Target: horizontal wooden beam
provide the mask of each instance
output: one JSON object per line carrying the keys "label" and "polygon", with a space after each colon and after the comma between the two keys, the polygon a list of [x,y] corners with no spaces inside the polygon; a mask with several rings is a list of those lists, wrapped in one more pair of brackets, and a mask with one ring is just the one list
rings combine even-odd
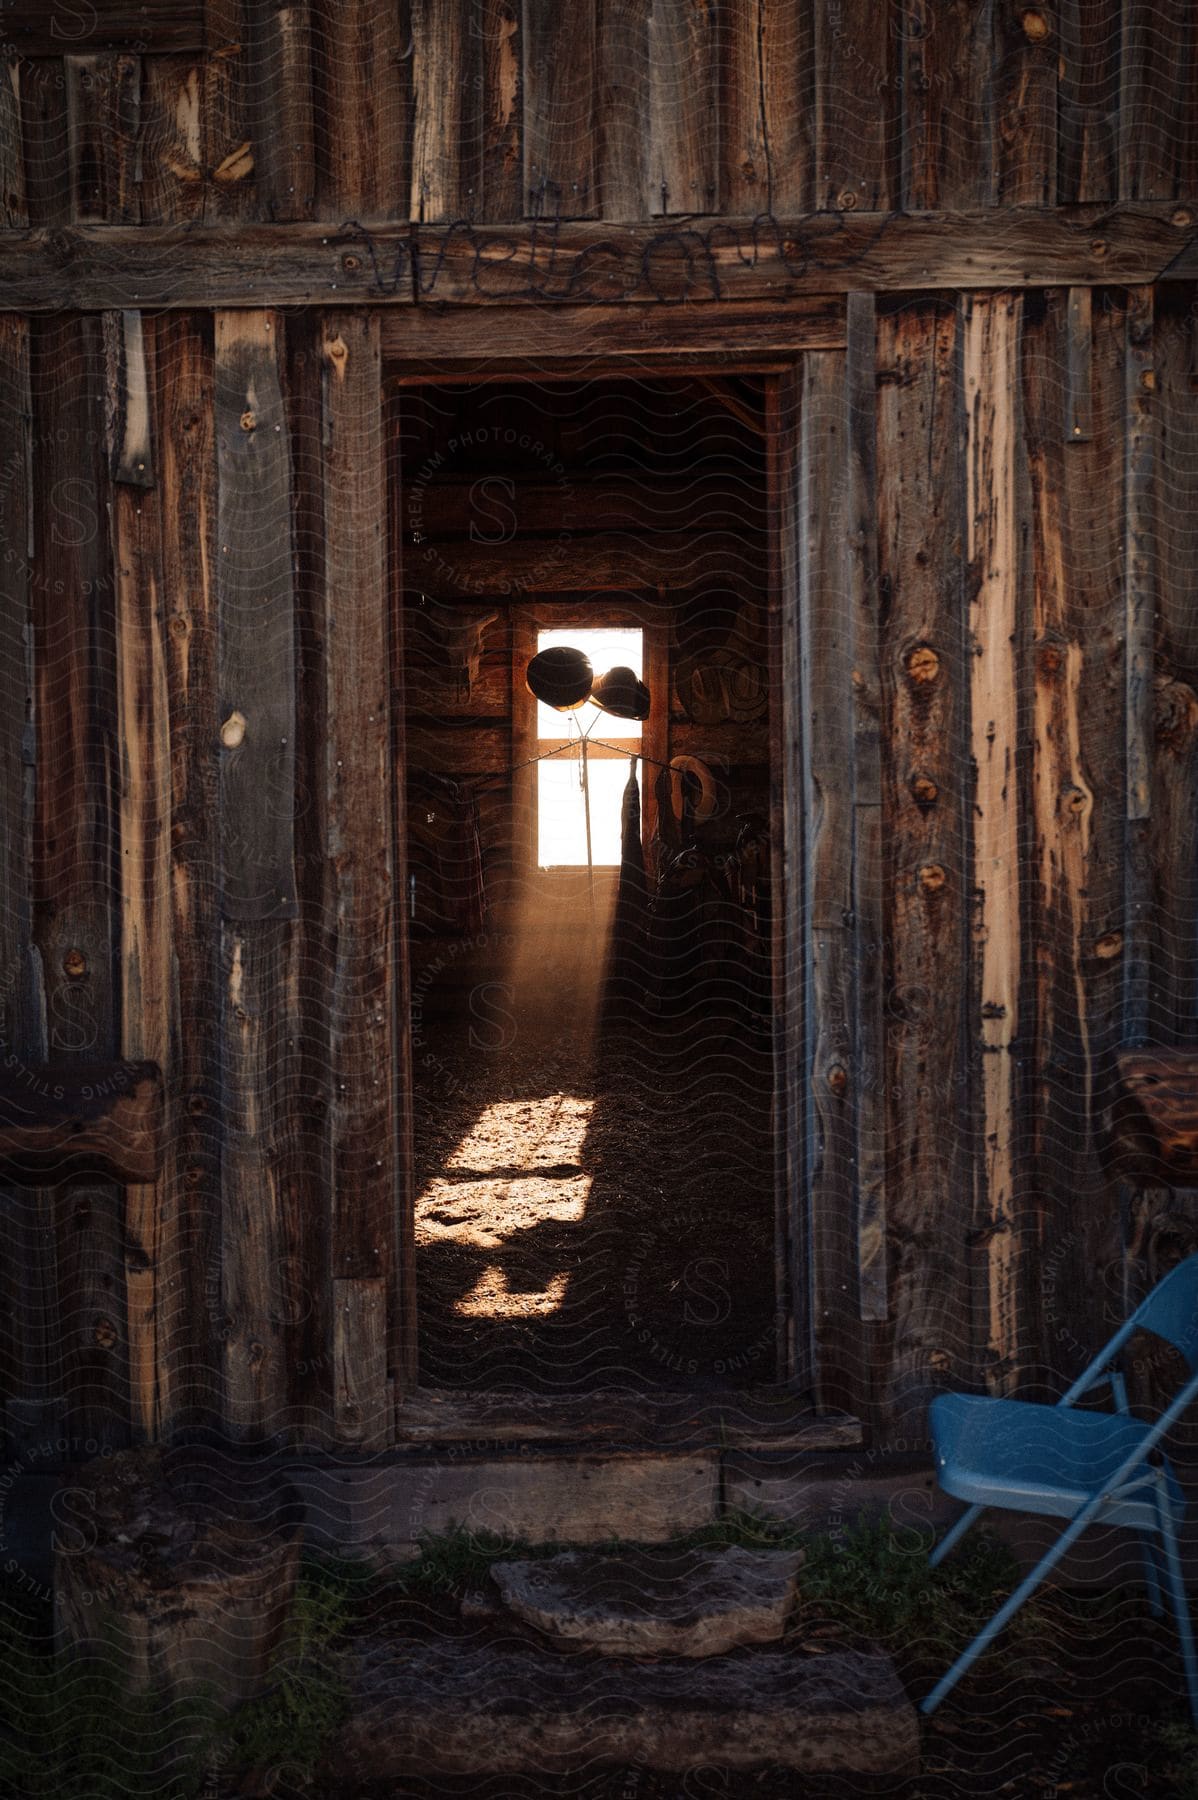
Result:
{"label": "horizontal wooden beam", "polygon": [[140,54],[201,52],[205,44],[203,0],[84,0],[6,0],[0,13],[0,37],[6,55],[63,56],[108,49]]}
{"label": "horizontal wooden beam", "polygon": [[1192,209],[1166,203],[1118,208],[990,209],[958,214],[817,214],[794,220],[672,222],[670,228],[583,223],[476,226],[225,224],[197,227],[78,226],[0,233],[0,280],[7,309],[26,312],[203,306],[423,304],[649,307],[755,302],[777,308],[818,295],[867,291],[1149,283],[1177,258],[1193,231]]}
{"label": "horizontal wooden beam", "polygon": [[162,1164],[163,1080],[158,1065],[143,1061],[96,1065],[77,1063],[43,1066],[0,1075],[0,1172],[12,1182],[40,1186],[88,1173],[136,1185],[154,1181]]}
{"label": "horizontal wooden beam", "polygon": [[440,597],[493,598],[526,594],[694,588],[759,592],[763,578],[764,550],[751,536],[691,531],[577,532],[572,529],[564,506],[561,527],[553,536],[488,543],[484,541],[419,539],[405,548],[404,577],[408,589]]}
{"label": "horizontal wooden beam", "polygon": [[384,313],[382,328],[383,353],[389,371],[409,377],[427,365],[436,370],[439,358],[478,357],[480,374],[497,370],[496,348],[507,358],[536,357],[539,369],[551,367],[554,357],[591,357],[625,364],[666,354],[682,359],[716,355],[752,361],[815,349],[842,348],[846,340],[844,296],[834,293],[801,294],[775,305],[749,301],[709,302],[695,308],[595,304],[559,305],[550,309],[526,305],[469,306],[418,305]]}

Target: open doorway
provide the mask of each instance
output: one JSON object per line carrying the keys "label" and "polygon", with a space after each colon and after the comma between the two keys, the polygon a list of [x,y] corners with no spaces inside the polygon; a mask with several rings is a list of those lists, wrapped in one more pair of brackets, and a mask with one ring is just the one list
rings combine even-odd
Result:
{"label": "open doorway", "polygon": [[[705,1390],[772,1383],[777,1371],[773,924],[777,875],[770,822],[776,809],[764,380],[696,377],[421,384],[403,392],[398,410],[406,855],[404,909],[410,959],[413,1139],[419,1376],[422,1386],[574,1392],[613,1387]],[[649,691],[646,717],[588,702],[557,709],[529,688],[532,659],[553,648],[581,652],[597,679],[617,670]]]}

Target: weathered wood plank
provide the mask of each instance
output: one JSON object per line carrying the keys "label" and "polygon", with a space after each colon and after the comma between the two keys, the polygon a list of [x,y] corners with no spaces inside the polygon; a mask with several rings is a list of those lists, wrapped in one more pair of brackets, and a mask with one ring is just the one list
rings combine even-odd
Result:
{"label": "weathered wood plank", "polygon": [[[69,179],[68,135],[64,100],[66,83],[62,56],[22,63],[19,76],[21,129],[24,145],[25,197],[28,222],[35,227],[63,224],[70,220],[71,191]],[[15,299],[9,302],[15,307],[21,304]]]}
{"label": "weathered wood plank", "polygon": [[1090,288],[1076,287],[1068,290],[1068,325],[1066,359],[1066,397],[1065,432],[1067,442],[1087,443],[1092,437],[1092,297]]}
{"label": "weathered wood plank", "polygon": [[1123,811],[1122,520],[1123,308],[1095,307],[1092,323],[1092,437],[1076,441],[1062,431],[1060,377],[1072,326],[1067,297],[1024,301],[1021,402],[1029,479],[1030,637],[1030,776],[1024,907],[1028,952],[1023,1003],[1029,1204],[1041,1212],[1039,1270],[1042,1355],[1057,1393],[1081,1371],[1110,1322],[1104,1314],[1113,1271],[1118,1292],[1122,1260],[1117,1193],[1097,1161],[1095,1121],[1106,1104],[1112,1053],[1121,1035],[1121,957],[1123,949]]}
{"label": "weathered wood plank", "polygon": [[1192,365],[1193,293],[1169,290],[1158,294],[1153,361],[1159,432],[1156,507],[1157,567],[1152,786],[1150,801],[1151,879],[1158,929],[1154,978],[1153,1038],[1155,1042],[1180,1043],[1198,1040],[1198,847],[1195,843],[1198,799],[1198,618],[1193,602],[1194,569],[1198,566],[1198,409]]}
{"label": "weathered wood plank", "polygon": [[[110,350],[106,398],[109,458],[114,480],[111,507],[116,594],[117,716],[121,750],[119,787],[121,1027],[121,1052],[131,1060],[147,1059],[169,1072],[171,985],[170,855],[171,779],[161,528],[162,492],[154,487],[149,397],[155,373],[141,315],[125,313],[104,319]],[[126,1193],[126,1223],[131,1253],[126,1256],[132,1418],[137,1435],[154,1442],[173,1411],[169,1391],[170,1361],[160,1335],[168,1310],[158,1293],[175,1253],[165,1177],[160,1169],[130,1184]]]}
{"label": "weathered wood plank", "polygon": [[311,25],[308,0],[246,0],[249,32],[252,109],[251,136],[255,168],[257,217],[274,222],[310,220],[315,214],[316,182],[311,55]]}
{"label": "weathered wood plank", "polygon": [[[337,1280],[378,1281],[385,1295],[384,1317],[375,1323],[382,1338],[398,1342],[395,1233],[396,1127],[394,1082],[396,1029],[392,931],[393,886],[391,756],[385,465],[378,321],[369,315],[328,315],[324,327],[325,602],[327,657],[327,754],[328,914],[333,920],[329,1059],[336,1081],[329,1121],[333,1166],[332,1267]],[[369,1416],[368,1438],[379,1442],[385,1396],[362,1389],[365,1367],[355,1377],[353,1405]],[[339,1399],[334,1398],[337,1417],[350,1421]]]}
{"label": "weathered wood plank", "polygon": [[394,1440],[393,1412],[387,1381],[387,1282],[383,1279],[333,1279],[334,1357],[333,1409],[337,1441],[366,1451],[384,1448]]}
{"label": "weathered wood plank", "polygon": [[203,102],[205,91],[205,69],[195,57],[153,57],[142,60],[142,78],[140,156],[140,219],[144,225],[185,224],[203,217],[206,192]]}
{"label": "weathered wood plank", "polygon": [[1132,288],[1128,293],[1126,323],[1124,439],[1125,453],[1124,524],[1124,583],[1125,605],[1124,690],[1126,854],[1125,869],[1126,920],[1123,962],[1125,1041],[1135,1044],[1152,1036],[1151,968],[1154,927],[1149,860],[1153,749],[1153,666],[1157,555],[1155,505],[1156,448],[1155,373],[1153,366],[1153,290]]}
{"label": "weathered wood plank", "polygon": [[1053,206],[1057,199],[1058,115],[1058,70],[1062,48],[1049,15],[1034,8],[1000,4],[995,9],[992,57],[994,185],[995,202],[1000,205]]}
{"label": "weathered wood plank", "polygon": [[647,184],[649,93],[649,7],[644,0],[607,0],[599,7],[597,52],[603,119],[598,146],[598,213],[607,221],[634,221],[642,215]]}
{"label": "weathered wood plank", "polygon": [[1120,197],[1136,199],[1194,199],[1198,187],[1198,16],[1186,0],[1124,0],[1120,57],[1119,156]]}
{"label": "weathered wood plank", "polygon": [[883,745],[884,924],[888,953],[886,1076],[891,1322],[878,1396],[892,1421],[920,1409],[938,1380],[961,1381],[974,1377],[973,1329],[966,1254],[970,1221],[970,1148],[962,1119],[969,1065],[964,1039],[966,768],[962,752],[966,732],[968,673],[961,600],[963,497],[958,435],[956,318],[951,306],[922,302],[879,308],[877,431],[879,612]]}
{"label": "weathered wood plank", "polygon": [[64,60],[71,214],[75,224],[132,225],[140,221],[140,188],[141,60],[134,56],[67,55]]}
{"label": "weathered wood plank", "polygon": [[[778,306],[803,297],[847,292],[1151,282],[1180,255],[1194,224],[1188,210],[1165,203],[1087,217],[1078,211],[1018,209],[995,233],[993,211],[956,215],[816,215],[794,221],[719,222],[670,227],[535,223],[519,227],[435,227],[205,226],[181,234],[169,228],[65,227],[50,233],[40,229],[0,239],[0,267],[10,308],[34,312],[104,308],[220,305],[255,309],[267,304],[355,305],[374,298],[402,305],[419,299],[458,304],[535,303],[652,305],[754,300]],[[413,286],[412,244],[419,260],[419,285]]]}
{"label": "weathered wood plank", "polygon": [[966,421],[966,553],[969,572],[969,621],[973,650],[970,690],[972,758],[975,770],[973,840],[973,940],[977,959],[973,1027],[981,1055],[979,1109],[978,1228],[985,1242],[988,1277],[988,1385],[1004,1393],[1016,1382],[1028,1344],[1022,1289],[1026,1273],[1019,1182],[1015,1063],[1021,962],[1017,753],[1018,717],[1019,568],[1017,490],[1019,299],[971,296],[963,302],[963,372]]}
{"label": "weathered wood plank", "polygon": [[510,356],[533,355],[541,360],[582,355],[625,363],[660,354],[770,356],[813,348],[842,348],[845,341],[844,301],[840,295],[807,296],[773,308],[750,302],[706,306],[692,310],[590,305],[557,307],[548,312],[519,306],[443,309],[423,306],[383,311],[381,322],[384,356],[389,364],[402,363],[405,376],[410,376],[413,363],[428,362],[430,377],[443,380],[448,371],[438,365],[438,357],[477,356],[474,374],[482,380],[500,364],[493,351],[500,344]]}
{"label": "weathered wood plank", "polygon": [[517,0],[477,0],[481,57],[480,178],[479,216],[496,221],[517,221],[524,216],[523,141],[523,79],[520,8]]}
{"label": "weathered wood plank", "polygon": [[468,538],[495,521],[493,499],[499,495],[511,513],[503,515],[515,536],[582,528],[599,532],[656,530],[667,517],[675,530],[743,531],[746,520],[763,533],[768,523],[765,497],[749,491],[745,482],[730,483],[726,477],[707,477],[697,468],[692,475],[662,476],[650,473],[601,475],[594,479],[561,478],[551,481],[526,481],[504,476],[504,486],[479,493],[477,475],[428,481],[411,500],[408,519],[412,529],[434,538]]}
{"label": "weathered wood plank", "polygon": [[312,15],[313,120],[316,179],[316,217],[328,219],[392,220],[406,216],[410,185],[409,134],[411,107],[408,42],[403,8],[370,0],[314,0]]}
{"label": "weathered wood plank", "polygon": [[742,536],[706,531],[701,533],[661,531],[648,538],[626,532],[585,534],[489,544],[484,541],[440,542],[427,538],[409,557],[425,593],[435,597],[502,595],[685,586],[717,578],[723,585],[751,587],[758,575],[757,560]]}
{"label": "weathered wood plank", "polygon": [[804,773],[806,825],[805,865],[810,939],[806,1071],[810,1112],[808,1190],[811,1225],[811,1295],[820,1403],[852,1407],[865,1381],[857,1316],[857,1199],[854,1167],[857,1091],[855,1083],[853,909],[853,619],[843,601],[843,472],[846,466],[845,358],[837,351],[805,357],[800,432],[799,569],[803,606],[803,708],[808,724]]}
{"label": "weathered wood plank", "polygon": [[1118,194],[1120,0],[1059,0],[1056,16],[1059,37],[1057,202],[1061,204],[1114,200]]}
{"label": "weathered wood plank", "polygon": [[249,220],[257,212],[258,146],[255,140],[253,51],[250,0],[205,0],[204,14],[206,53],[202,68],[201,130],[203,143],[204,217],[207,222]]}
{"label": "weathered wood plank", "polygon": [[1116,1058],[1118,1081],[1111,1107],[1112,1153],[1119,1168],[1138,1186],[1151,1183],[1190,1189],[1198,1184],[1198,1058],[1191,1049],[1153,1049],[1145,1051],[1125,1051]]}
{"label": "weathered wood plank", "polygon": [[[115,612],[104,462],[103,343],[99,318],[40,323],[34,332],[33,401],[35,568],[33,611],[34,713],[37,755],[32,871],[33,935],[40,955],[49,1060],[110,1061],[117,1056],[113,917],[116,751],[111,724],[116,715]],[[128,1385],[123,1204],[118,1187],[102,1180],[83,1179],[58,1186],[43,1202],[57,1233],[58,1294],[61,1371],[72,1427],[107,1443],[121,1442],[127,1430]]]}
{"label": "weathered wood plank", "polygon": [[994,0],[912,0],[902,13],[902,207],[908,210],[960,208],[991,204],[994,197],[993,108],[992,60]]}
{"label": "weathered wood plank", "polygon": [[413,94],[410,219],[423,222],[451,222],[478,216],[478,184],[477,145],[472,136],[472,81],[477,45],[468,32],[468,9],[463,6],[446,7],[433,0],[411,0],[411,75]]}
{"label": "weathered wood plank", "polygon": [[883,1323],[889,1316],[886,1226],[886,1148],[881,726],[881,693],[877,525],[876,314],[873,296],[855,295],[849,298],[846,367],[847,444],[846,515],[848,556],[847,595],[852,611],[852,646],[854,801],[853,917],[855,922],[855,991],[853,1080],[856,1093],[857,1252],[860,1318]]}
{"label": "weathered wood plank", "polygon": [[218,714],[216,599],[218,568],[212,322],[182,313],[156,323],[155,423],[162,490],[173,497],[161,520],[165,626],[164,653],[170,733],[170,905],[174,971],[168,1057],[173,1076],[174,1112],[167,1171],[168,1204],[177,1238],[177,1263],[164,1259],[159,1294],[160,1340],[168,1368],[166,1387],[173,1417],[181,1427],[212,1426],[220,1422],[223,1331],[220,1280],[220,1104],[219,742],[212,726]]}
{"label": "weathered wood plank", "polygon": [[719,210],[720,111],[718,101],[717,44],[717,8],[710,0],[653,0],[649,25],[649,72],[650,94],[647,214],[651,216],[710,214]]}
{"label": "weathered wood plank", "polygon": [[295,741],[295,685],[292,515],[289,461],[280,373],[280,316],[273,314],[220,312],[216,321],[216,419],[220,508],[218,521],[220,684],[222,907],[226,919],[294,918],[297,912],[293,858],[293,804]]}
{"label": "weathered wood plank", "polygon": [[900,45],[871,0],[840,0],[840,5],[811,8],[814,66],[814,205],[817,210],[883,212],[896,203],[898,187],[894,104]]}
{"label": "weathered wood plank", "polygon": [[113,49],[142,55],[200,51],[204,45],[204,5],[198,0],[89,0],[86,6],[47,6],[43,0],[6,0],[2,20],[5,39],[26,57],[41,57]]}
{"label": "weathered wood plank", "polygon": [[524,210],[529,216],[550,219],[578,219],[598,216],[596,145],[597,33],[595,0],[574,0],[567,9],[550,0],[523,0]]}
{"label": "weathered wood plank", "polygon": [[21,116],[21,65],[15,61],[6,61],[0,71],[0,230],[23,229],[29,222],[26,202],[24,151]]}

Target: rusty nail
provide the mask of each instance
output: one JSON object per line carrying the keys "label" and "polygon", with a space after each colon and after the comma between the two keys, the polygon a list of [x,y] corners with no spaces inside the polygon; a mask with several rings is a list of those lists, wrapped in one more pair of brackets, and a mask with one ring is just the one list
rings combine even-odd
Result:
{"label": "rusty nail", "polygon": [[362,265],[360,257],[352,253],[348,253],[341,258],[341,268],[347,272],[353,273],[360,269]]}

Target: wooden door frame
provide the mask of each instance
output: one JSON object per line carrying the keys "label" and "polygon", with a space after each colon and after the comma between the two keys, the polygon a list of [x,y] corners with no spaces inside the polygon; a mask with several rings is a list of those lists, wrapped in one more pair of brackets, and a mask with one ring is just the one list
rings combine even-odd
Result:
{"label": "wooden door frame", "polygon": [[[815,620],[830,617],[847,590],[847,570],[816,567],[835,546],[828,526],[813,541],[810,482],[819,443],[801,430],[809,358],[819,357],[826,375],[843,383],[846,355],[822,334],[813,347],[803,344],[802,321],[796,321],[796,342],[789,354],[714,360],[711,373],[765,377],[769,511],[770,808],[776,850],[772,859],[775,1005],[774,1092],[777,1111],[776,1284],[779,1331],[778,1380],[811,1393],[819,1405],[863,1411],[868,1399],[867,1336],[860,1319],[856,1243],[859,1203],[855,1184],[844,1189],[844,1145],[856,1143],[856,1081],[840,1090],[840,1061],[824,1071],[827,1094],[817,1095],[818,1063],[826,1050],[812,940],[819,872],[827,854],[817,824],[806,716],[819,675]],[[396,401],[405,388],[440,383],[462,385],[479,381],[477,318],[447,313],[435,362],[391,360],[385,366],[386,387]],[[665,351],[597,363],[591,356],[546,369],[529,360],[528,380],[659,379],[693,371]],[[411,1121],[411,1044],[406,1020],[401,1031],[402,1213],[411,1237],[414,1196]],[[389,467],[393,596],[403,592],[403,497],[397,471]],[[846,791],[856,797],[852,681],[827,696],[826,712],[835,713],[847,730]],[[410,994],[409,949],[404,908],[396,908],[401,996]],[[407,856],[402,780],[396,780],[396,866],[402,877]],[[402,634],[396,617],[397,747],[402,759]],[[851,935],[854,922],[850,903],[840,923]],[[414,1313],[404,1331],[405,1342],[415,1344]],[[505,380],[521,380],[519,366],[505,369]],[[838,480],[843,467],[838,454],[829,481]],[[843,959],[852,967],[852,944],[846,941]],[[860,1068],[850,1045],[843,1058]]]}

